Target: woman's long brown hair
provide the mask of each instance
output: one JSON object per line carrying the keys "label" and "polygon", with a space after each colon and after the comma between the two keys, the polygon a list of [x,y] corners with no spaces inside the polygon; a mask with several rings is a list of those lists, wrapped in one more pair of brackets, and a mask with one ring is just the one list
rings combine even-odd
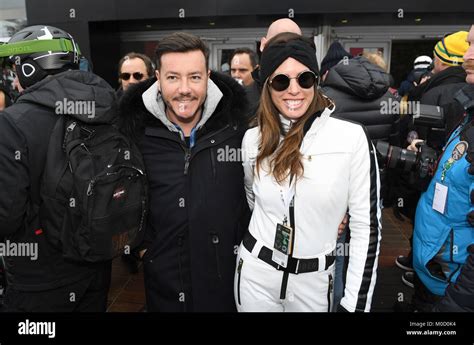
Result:
{"label": "woman's long brown hair", "polygon": [[[301,159],[300,146],[304,136],[304,125],[310,116],[330,105],[329,100],[317,91],[317,85],[314,86],[315,93],[312,101],[305,114],[294,122],[281,144],[280,144],[281,125],[278,110],[273,103],[270,93],[270,87],[267,79],[264,84],[259,107],[256,115],[258,124],[260,128],[260,133],[259,152],[257,158],[256,166],[258,174],[264,160],[269,157],[269,167],[276,180],[280,184],[289,177],[298,179],[303,175],[304,171],[303,165]],[[288,42],[294,39],[301,39],[300,35],[285,33],[276,36],[269,41],[269,45],[280,42]]]}

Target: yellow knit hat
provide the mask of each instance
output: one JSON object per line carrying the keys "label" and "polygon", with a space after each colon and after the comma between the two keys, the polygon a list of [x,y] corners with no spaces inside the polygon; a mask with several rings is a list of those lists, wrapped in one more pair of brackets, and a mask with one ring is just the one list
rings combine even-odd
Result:
{"label": "yellow knit hat", "polygon": [[435,45],[434,52],[435,56],[439,58],[442,62],[444,64],[451,66],[455,66],[462,65],[463,61],[463,56],[469,47],[469,43],[467,41],[468,31],[460,31],[445,37]]}

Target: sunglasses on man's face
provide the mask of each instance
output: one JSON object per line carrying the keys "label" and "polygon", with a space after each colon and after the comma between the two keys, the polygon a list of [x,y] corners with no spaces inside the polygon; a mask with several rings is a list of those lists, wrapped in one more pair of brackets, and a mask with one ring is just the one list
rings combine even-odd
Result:
{"label": "sunglasses on man's face", "polygon": [[276,91],[282,91],[286,90],[289,86],[292,79],[296,79],[300,87],[305,88],[303,89],[308,89],[319,83],[319,78],[314,72],[310,71],[303,71],[296,77],[291,78],[287,75],[283,74],[279,74],[274,77],[270,80],[269,85]]}
{"label": "sunglasses on man's face", "polygon": [[119,75],[120,79],[127,81],[129,80],[132,75],[134,79],[138,81],[142,80],[144,76],[144,74],[140,72],[137,72],[133,73],[122,73]]}

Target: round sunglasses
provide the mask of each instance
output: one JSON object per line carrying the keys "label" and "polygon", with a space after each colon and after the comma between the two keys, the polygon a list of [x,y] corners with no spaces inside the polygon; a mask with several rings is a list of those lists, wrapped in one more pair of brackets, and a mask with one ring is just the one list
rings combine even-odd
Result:
{"label": "round sunglasses", "polygon": [[314,72],[310,71],[304,71],[299,73],[297,77],[290,78],[287,74],[279,74],[273,77],[269,82],[269,86],[273,88],[276,91],[282,91],[286,90],[289,86],[292,79],[296,79],[300,87],[305,88],[303,89],[308,89],[312,87],[316,84],[319,85],[319,77]]}
{"label": "round sunglasses", "polygon": [[122,73],[119,75],[120,79],[127,81],[128,81],[133,74],[133,79],[140,81],[144,76],[144,74],[140,72],[136,72],[132,73]]}

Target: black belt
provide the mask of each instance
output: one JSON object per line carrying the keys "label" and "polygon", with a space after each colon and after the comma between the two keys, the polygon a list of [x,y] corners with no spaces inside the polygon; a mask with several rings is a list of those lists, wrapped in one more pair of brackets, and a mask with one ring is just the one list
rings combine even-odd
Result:
{"label": "black belt", "polygon": [[[286,268],[279,265],[272,260],[273,251],[267,247],[263,246],[258,254],[258,258],[277,269],[278,270],[295,274],[311,272],[318,271],[319,267],[319,258],[307,259],[299,259],[289,256]],[[257,241],[248,230],[244,237],[243,242],[244,247],[251,253]],[[325,271],[334,263],[336,257],[335,254],[335,250],[331,254],[326,254],[326,258]]]}

